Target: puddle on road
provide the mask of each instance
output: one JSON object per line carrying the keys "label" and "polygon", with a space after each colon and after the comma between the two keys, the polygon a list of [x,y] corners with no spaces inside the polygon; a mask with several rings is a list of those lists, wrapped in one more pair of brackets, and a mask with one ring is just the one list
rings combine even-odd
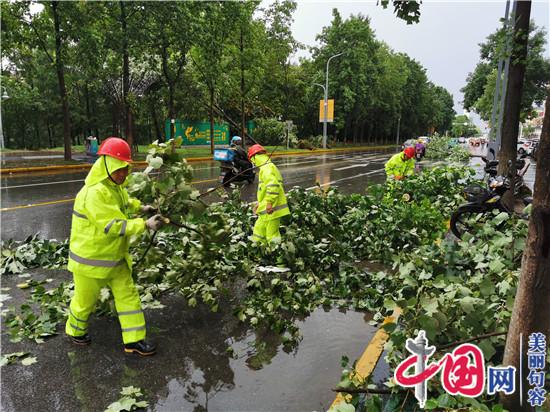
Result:
{"label": "puddle on road", "polygon": [[[246,329],[231,312],[213,313],[206,307],[189,308],[180,296],[168,295],[163,300],[165,308],[147,312],[148,334],[159,346],[157,356],[146,358],[124,355],[120,339],[120,331],[117,319],[93,316],[90,320],[91,345],[83,348],[75,347],[62,334],[54,337],[39,345],[32,342],[11,343],[3,329],[3,352],[28,351],[38,358],[38,363],[28,367],[17,364],[2,367],[2,411],[36,410],[81,411],[103,411],[108,405],[121,397],[119,393],[124,386],[135,386],[142,389],[152,411],[316,411],[326,410],[334,398],[331,388],[335,387],[341,375],[341,357],[346,354],[352,362],[360,357],[377,328],[367,324],[371,316],[360,312],[318,308],[309,317],[297,323],[304,338],[293,352],[287,353],[274,335],[257,337],[253,331]],[[375,373],[375,381],[380,381],[389,373],[383,364]]]}
{"label": "puddle on road", "polygon": [[[228,362],[221,365],[215,357],[210,358],[212,363],[200,366],[191,362],[185,367],[191,372],[187,379],[171,378],[167,384],[167,394],[160,397],[153,407],[154,411],[190,410],[197,411],[301,411],[326,410],[334,398],[334,394],[331,390],[339,380],[341,369],[340,362],[342,355],[347,355],[352,361],[359,358],[376,329],[367,323],[370,318],[368,314],[334,309],[326,311],[320,308],[303,321],[298,323],[304,338],[296,350],[286,354],[275,338],[268,338],[265,346],[253,348],[255,336],[251,334],[231,344],[236,358],[228,358]],[[223,374],[220,369],[214,376],[210,373],[221,366],[226,370]]]}

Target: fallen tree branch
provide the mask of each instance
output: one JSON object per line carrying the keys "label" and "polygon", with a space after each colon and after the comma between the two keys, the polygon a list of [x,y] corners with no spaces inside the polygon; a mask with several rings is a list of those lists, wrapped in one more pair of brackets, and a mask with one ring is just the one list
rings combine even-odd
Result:
{"label": "fallen tree branch", "polygon": [[[351,394],[367,393],[374,394],[390,394],[397,391],[393,391],[388,389],[377,388],[373,389],[361,388],[343,388],[337,387],[332,389],[332,391],[337,392],[339,392]],[[403,389],[396,392],[399,392],[405,392]]]}
{"label": "fallen tree branch", "polygon": [[508,333],[506,332],[493,332],[488,334],[487,334],[455,342],[446,345],[440,346],[439,345],[438,350],[450,348],[461,345],[462,344],[477,341],[496,336],[506,335]]}

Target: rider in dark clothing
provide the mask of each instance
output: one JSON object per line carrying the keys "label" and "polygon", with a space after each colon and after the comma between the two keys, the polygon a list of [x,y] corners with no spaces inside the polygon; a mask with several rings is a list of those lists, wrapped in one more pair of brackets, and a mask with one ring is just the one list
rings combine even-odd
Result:
{"label": "rider in dark clothing", "polygon": [[238,136],[234,136],[231,140],[230,148],[235,151],[234,164],[239,170],[241,172],[247,169],[252,168],[252,164],[248,161],[248,157],[246,152],[242,146],[242,138]]}

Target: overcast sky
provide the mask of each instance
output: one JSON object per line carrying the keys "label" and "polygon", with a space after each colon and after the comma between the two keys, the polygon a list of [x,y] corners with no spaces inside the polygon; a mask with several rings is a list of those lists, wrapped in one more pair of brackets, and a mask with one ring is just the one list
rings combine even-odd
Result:
{"label": "overcast sky", "polygon": [[[462,113],[462,95],[459,90],[464,86],[466,77],[475,67],[479,59],[479,44],[500,25],[499,20],[504,16],[506,0],[492,1],[424,0],[421,6],[421,15],[419,24],[408,25],[403,21],[395,17],[391,4],[386,10],[376,5],[376,1],[326,1],[298,0],[298,6],[294,15],[293,34],[298,41],[308,46],[316,45],[315,37],[324,27],[330,25],[332,18],[332,9],[337,7],[343,19],[359,13],[369,16],[377,38],[385,42],[396,51],[404,52],[421,63],[427,70],[428,78],[433,82],[446,88],[454,97],[456,112]],[[550,17],[550,0],[533,0],[531,16],[538,26],[544,26],[548,32]],[[309,56],[309,51],[300,51],[297,56]],[[548,47],[545,55],[550,56]]]}

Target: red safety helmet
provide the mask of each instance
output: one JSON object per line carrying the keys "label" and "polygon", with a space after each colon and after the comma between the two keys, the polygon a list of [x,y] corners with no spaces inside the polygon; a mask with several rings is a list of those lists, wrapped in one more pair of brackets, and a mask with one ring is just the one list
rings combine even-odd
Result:
{"label": "red safety helmet", "polygon": [[98,151],[98,155],[106,155],[123,161],[130,162],[132,161],[131,151],[130,147],[126,141],[120,138],[116,137],[110,137],[101,143]]}
{"label": "red safety helmet", "polygon": [[250,160],[254,155],[262,153],[266,153],[266,151],[260,144],[256,144],[252,146],[251,146],[248,151],[248,159]]}
{"label": "red safety helmet", "polygon": [[406,147],[403,152],[408,159],[410,159],[414,157],[415,155],[415,148],[411,147]]}

